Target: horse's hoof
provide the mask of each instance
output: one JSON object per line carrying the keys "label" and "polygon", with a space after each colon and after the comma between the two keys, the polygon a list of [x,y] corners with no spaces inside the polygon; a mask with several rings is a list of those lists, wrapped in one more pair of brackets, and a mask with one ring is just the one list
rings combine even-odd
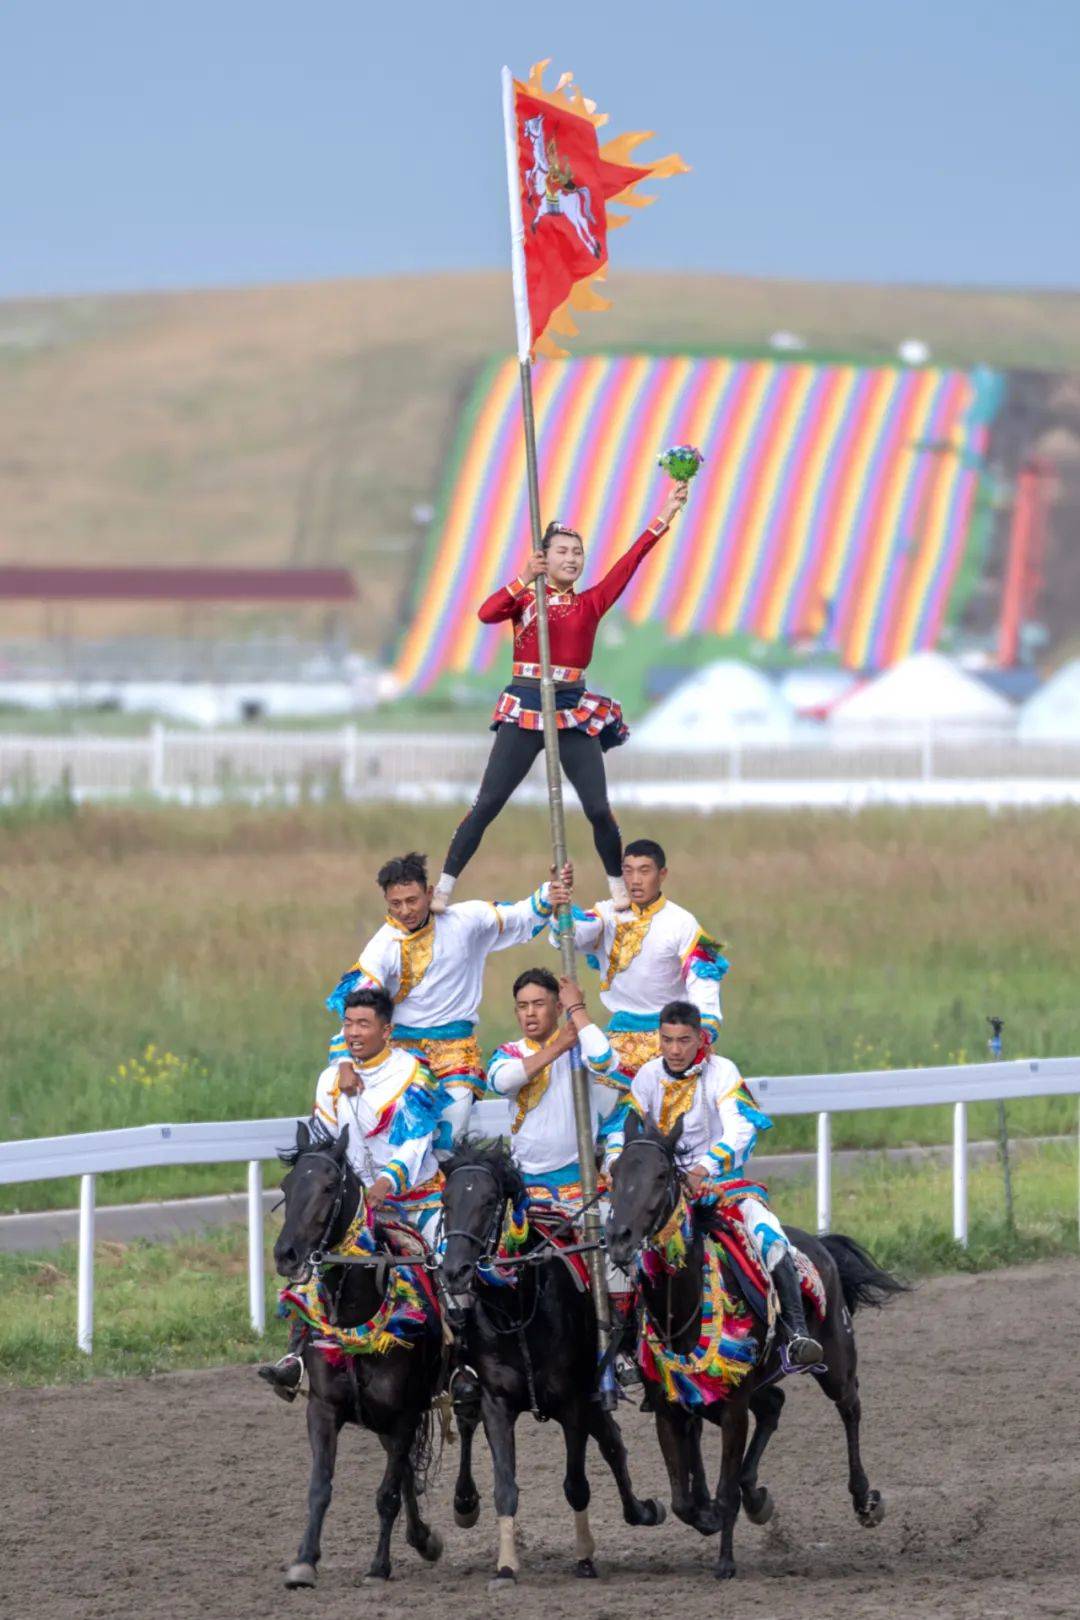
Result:
{"label": "horse's hoof", "polygon": [[883,1521],[885,1514],[885,1504],[880,1492],[873,1490],[869,1492],[865,1507],[856,1511],[860,1522],[865,1527],[875,1527]]}
{"label": "horse's hoof", "polygon": [[287,1589],[315,1588],[317,1580],[317,1571],[314,1565],[304,1562],[297,1562],[290,1565],[285,1575],[284,1583]]}
{"label": "horse's hoof", "polygon": [[574,1573],[577,1578],[594,1580],[598,1578],[596,1567],[591,1558],[585,1558],[578,1561],[575,1566]]}
{"label": "horse's hoof", "polygon": [[362,1578],[362,1584],[367,1585],[385,1585],[390,1579],[389,1571],[382,1573],[370,1569]]}
{"label": "horse's hoof", "polygon": [[490,1594],[512,1592],[516,1587],[517,1579],[516,1572],[508,1567],[502,1567],[497,1572],[495,1576],[487,1582],[488,1590]]}
{"label": "horse's hoof", "polygon": [[749,1521],[757,1525],[764,1525],[772,1518],[775,1510],[774,1500],[767,1488],[763,1488],[757,1494],[760,1499],[752,1506],[749,1501],[744,1500],[744,1510]]}
{"label": "horse's hoof", "polygon": [[667,1507],[663,1501],[655,1499],[644,1499],[641,1505],[643,1512],[643,1517],[635,1521],[639,1525],[649,1527],[655,1527],[664,1523],[667,1518]]}
{"label": "horse's hoof", "polygon": [[436,1530],[430,1529],[425,1543],[418,1550],[422,1559],[430,1563],[437,1562],[442,1555],[444,1548],[443,1538]]}
{"label": "horse's hoof", "polygon": [[729,1580],[734,1578],[736,1573],[736,1567],[732,1559],[725,1559],[718,1562],[714,1573],[717,1580]]}
{"label": "horse's hoof", "polygon": [[461,1510],[455,1506],[454,1513],[454,1521],[457,1528],[470,1529],[477,1524],[480,1514],[480,1505],[478,1501],[471,1509]]}
{"label": "horse's hoof", "polygon": [[722,1527],[720,1514],[711,1508],[699,1512],[691,1522],[692,1526],[703,1536],[708,1537],[718,1534]]}

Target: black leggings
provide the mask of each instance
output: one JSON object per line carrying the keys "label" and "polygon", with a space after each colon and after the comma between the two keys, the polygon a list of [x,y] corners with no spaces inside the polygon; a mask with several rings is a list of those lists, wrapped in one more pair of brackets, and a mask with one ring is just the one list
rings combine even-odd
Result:
{"label": "black leggings", "polygon": [[[454,833],[443,868],[449,876],[458,877],[477,850],[487,827],[498,815],[525,778],[543,747],[543,731],[530,731],[511,724],[499,725],[476,800]],[[560,761],[592,826],[595,846],[608,877],[621,876],[622,853],[620,832],[608,802],[603,752],[599,738],[576,729],[559,731]]]}

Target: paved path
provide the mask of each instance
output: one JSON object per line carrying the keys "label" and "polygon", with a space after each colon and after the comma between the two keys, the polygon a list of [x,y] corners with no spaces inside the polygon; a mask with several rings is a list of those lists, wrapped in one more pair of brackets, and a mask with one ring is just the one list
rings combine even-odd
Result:
{"label": "paved path", "polygon": [[[96,1215],[96,1240],[129,1241],[140,1239],[164,1241],[212,1227],[246,1221],[247,1203],[244,1192],[207,1197],[99,1206]],[[77,1240],[78,1214],[77,1209],[34,1212],[0,1217],[0,1251],[47,1251]],[[886,1162],[891,1164],[950,1163],[951,1146],[942,1146],[838,1151],[832,1154],[834,1175]],[[755,1171],[766,1181],[779,1181],[814,1175],[816,1164],[815,1152],[756,1156]],[[1072,1141],[1071,1137],[1041,1137],[1016,1140],[1011,1145],[1016,1156],[1047,1144]],[[970,1143],[969,1162],[973,1164],[993,1159],[998,1148],[995,1141]],[[274,1188],[262,1195],[266,1213],[281,1195]]]}

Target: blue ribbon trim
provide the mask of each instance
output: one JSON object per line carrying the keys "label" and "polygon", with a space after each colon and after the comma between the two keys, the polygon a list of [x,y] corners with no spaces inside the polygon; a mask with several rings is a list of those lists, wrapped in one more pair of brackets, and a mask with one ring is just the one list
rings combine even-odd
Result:
{"label": "blue ribbon trim", "polygon": [[475,1024],[468,1020],[458,1020],[443,1025],[428,1027],[417,1027],[398,1024],[393,1025],[392,1033],[394,1040],[456,1040],[469,1038],[475,1031]]}
{"label": "blue ribbon trim", "polygon": [[336,1013],[339,1017],[343,1017],[346,998],[357,988],[360,983],[362,975],[358,967],[350,970],[343,975],[334,989],[326,999],[325,1005],[329,1011]]}
{"label": "blue ribbon trim", "polygon": [[411,1083],[397,1103],[388,1138],[391,1146],[398,1147],[409,1141],[431,1134],[438,1135],[442,1114],[451,1099],[441,1085],[417,1084]]}
{"label": "blue ribbon trim", "polygon": [[640,1032],[651,1032],[659,1029],[659,1013],[652,1015],[637,1014],[625,1012],[616,1012],[611,1019],[608,1028],[609,1033]]}

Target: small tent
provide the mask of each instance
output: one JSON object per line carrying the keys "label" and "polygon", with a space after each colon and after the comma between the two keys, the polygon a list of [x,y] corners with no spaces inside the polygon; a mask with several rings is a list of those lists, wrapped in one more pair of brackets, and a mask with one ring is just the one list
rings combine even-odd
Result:
{"label": "small tent", "polygon": [[758,670],[737,660],[720,660],[690,675],[633,730],[636,744],[646,748],[669,751],[708,751],[745,743],[782,744],[790,740],[794,714],[773,683]]}
{"label": "small tent", "polygon": [[832,710],[828,721],[832,728],[856,728],[901,731],[930,725],[1006,729],[1015,713],[1007,700],[938,652],[928,651],[912,655],[841,699]]}
{"label": "small tent", "polygon": [[1023,740],[1080,741],[1080,658],[1064,666],[1022,705],[1017,732]]}

